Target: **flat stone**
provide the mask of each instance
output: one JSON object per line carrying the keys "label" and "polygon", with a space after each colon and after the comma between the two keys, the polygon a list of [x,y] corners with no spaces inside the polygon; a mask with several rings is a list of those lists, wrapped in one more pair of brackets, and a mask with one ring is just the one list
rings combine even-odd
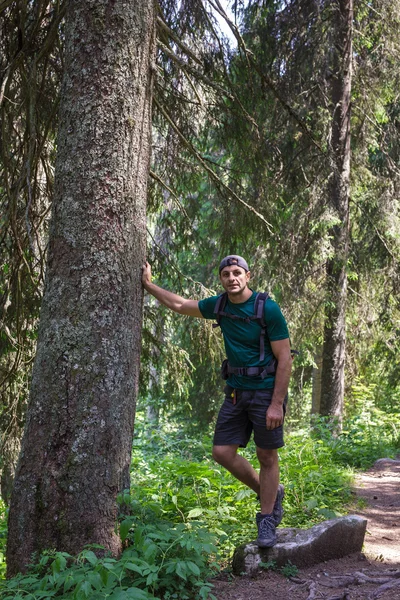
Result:
{"label": "flat stone", "polygon": [[239,546],[234,553],[233,562],[233,570],[235,574],[242,574],[253,575],[262,568],[259,563],[273,561],[279,567],[283,566],[289,562],[298,567],[305,567],[329,560],[343,557],[353,553],[361,552],[366,530],[367,522],[365,518],[354,515],[350,515],[326,521],[309,529],[299,529],[293,528],[277,529],[277,544],[271,548],[259,548],[255,541]]}
{"label": "flat stone", "polygon": [[373,466],[374,469],[381,470],[398,466],[400,466],[400,460],[398,459],[382,458],[375,461],[375,462]]}

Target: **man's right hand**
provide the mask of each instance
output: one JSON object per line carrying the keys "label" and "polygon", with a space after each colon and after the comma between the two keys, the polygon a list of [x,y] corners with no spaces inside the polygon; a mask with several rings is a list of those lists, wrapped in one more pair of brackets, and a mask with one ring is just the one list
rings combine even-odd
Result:
{"label": "man's right hand", "polygon": [[151,268],[150,264],[146,261],[146,262],[142,267],[142,283],[145,288],[146,288],[147,284],[151,283],[152,276],[151,272]]}

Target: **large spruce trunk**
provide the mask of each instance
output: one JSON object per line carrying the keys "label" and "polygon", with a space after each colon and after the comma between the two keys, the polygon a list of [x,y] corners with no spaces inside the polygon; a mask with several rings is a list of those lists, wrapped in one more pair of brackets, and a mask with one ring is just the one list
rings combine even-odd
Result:
{"label": "large spruce trunk", "polygon": [[327,263],[327,297],[326,301],[321,388],[321,403],[320,410],[322,415],[334,416],[341,420],[343,409],[346,330],[347,278],[347,266],[349,243],[349,204],[350,172],[350,112],[352,69],[352,34],[353,4],[352,0],[336,0],[331,7],[333,11],[333,43],[332,48],[333,58],[332,81],[332,130],[330,152],[332,171],[329,187],[328,202],[333,215],[338,220],[331,230],[333,254]]}
{"label": "large spruce trunk", "polygon": [[155,43],[155,17],[153,0],[134,2],[127,0],[68,0],[65,28],[66,44],[55,182],[55,193],[49,243],[46,282],[26,426],[11,501],[7,558],[9,576],[25,569],[35,551],[56,549],[77,553],[87,544],[100,544],[113,554],[120,552],[120,542],[115,530],[117,513],[116,498],[119,491],[129,486],[129,471],[139,369],[142,311],[141,267],[145,258],[146,222],[145,210],[151,141],[151,85]]}

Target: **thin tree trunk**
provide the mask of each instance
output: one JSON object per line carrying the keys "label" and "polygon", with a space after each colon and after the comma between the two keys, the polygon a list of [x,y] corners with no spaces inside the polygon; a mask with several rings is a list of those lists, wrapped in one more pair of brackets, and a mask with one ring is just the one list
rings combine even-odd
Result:
{"label": "thin tree trunk", "polygon": [[155,42],[155,18],[153,1],[68,0],[65,26],[66,46],[52,220],[50,234],[46,281],[26,427],[11,501],[7,558],[8,576],[24,570],[35,552],[48,548],[77,553],[87,544],[101,544],[114,555],[120,551],[120,541],[115,531],[117,513],[116,495],[129,485],[129,471],[139,369],[142,311],[141,267],[145,258],[146,220],[145,212],[150,153],[151,117],[151,84]]}
{"label": "thin tree trunk", "polygon": [[334,11],[332,100],[333,108],[331,148],[332,175],[329,188],[329,205],[337,222],[331,229],[333,256],[327,262],[327,294],[325,319],[323,354],[321,408],[321,415],[334,416],[341,420],[343,409],[346,328],[345,324],[347,295],[347,266],[349,243],[350,134],[350,109],[352,70],[352,34],[353,4],[352,0],[337,0],[331,5]]}
{"label": "thin tree trunk", "polygon": [[[0,489],[1,497],[5,504],[9,505],[17,461],[20,449],[20,444],[23,428],[23,414],[26,397],[24,397],[24,390],[22,386],[17,386],[14,373],[10,373],[10,369],[9,364],[4,365],[5,361],[0,361],[0,377],[4,382],[1,397],[0,431],[1,435],[0,448],[0,462],[1,466],[0,485]],[[11,351],[6,357],[10,363],[15,359]]]}
{"label": "thin tree trunk", "polygon": [[321,384],[322,362],[322,348],[319,344],[315,352],[314,358],[315,366],[312,371],[312,399],[311,414],[320,414],[321,398]]}

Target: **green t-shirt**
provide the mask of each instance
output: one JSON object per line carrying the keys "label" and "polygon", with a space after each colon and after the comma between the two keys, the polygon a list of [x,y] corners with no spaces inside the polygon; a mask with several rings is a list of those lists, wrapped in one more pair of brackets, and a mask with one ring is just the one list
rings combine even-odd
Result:
{"label": "green t-shirt", "polygon": [[[229,363],[232,367],[244,367],[267,366],[273,357],[270,341],[288,339],[289,335],[286,322],[277,303],[268,298],[265,303],[264,311],[266,324],[265,347],[265,359],[260,364],[260,325],[254,320],[247,322],[226,317],[220,318],[220,324],[223,335],[226,353]],[[275,376],[270,374],[263,379],[259,376],[248,376],[230,375],[227,383],[237,389],[260,389],[273,388]],[[254,304],[257,293],[253,292],[247,301],[237,304],[231,303],[228,299],[223,311],[243,317],[254,316]],[[215,319],[214,308],[219,296],[213,296],[199,301],[199,309],[205,319]]]}

